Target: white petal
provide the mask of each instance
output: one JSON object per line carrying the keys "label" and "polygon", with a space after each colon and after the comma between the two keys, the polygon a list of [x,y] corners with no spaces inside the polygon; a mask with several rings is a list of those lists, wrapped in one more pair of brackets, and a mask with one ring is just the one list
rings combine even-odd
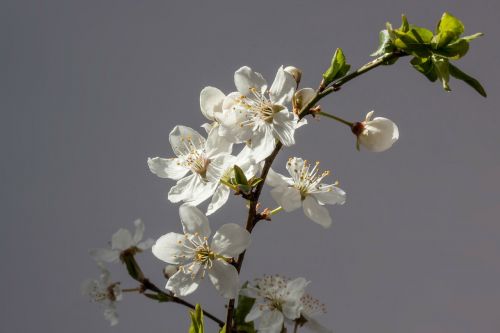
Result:
{"label": "white petal", "polygon": [[267,89],[267,83],[260,73],[254,72],[250,67],[244,66],[239,69],[235,72],[234,77],[235,85],[237,89],[242,95],[246,95],[250,94],[250,89],[253,88],[260,92],[262,95]]}
{"label": "white petal", "polygon": [[278,139],[286,146],[290,146],[295,144],[294,135],[295,130],[296,126],[296,121],[293,114],[286,109],[284,109],[275,114],[273,118],[273,126],[274,132]]}
{"label": "white petal", "polygon": [[113,306],[109,306],[105,308],[104,309],[104,318],[110,322],[110,326],[114,326],[118,324],[119,320],[118,319],[118,315],[115,307]]}
{"label": "white petal", "polygon": [[253,155],[257,163],[261,162],[269,156],[273,151],[276,145],[276,141],[270,127],[266,125],[262,127],[259,131],[255,133],[251,140],[251,146],[253,151]]}
{"label": "white petal", "polygon": [[132,241],[132,236],[129,230],[123,229],[119,229],[112,237],[112,249],[122,251],[127,249],[134,245]]}
{"label": "white petal", "polygon": [[[196,206],[203,202],[213,195],[219,183],[217,182],[205,181],[199,176],[195,179],[194,188],[189,197],[184,198],[184,201],[190,205]],[[210,171],[210,165],[209,168]]]}
{"label": "white petal", "polygon": [[160,237],[152,247],[152,253],[159,259],[165,262],[176,265],[180,264],[184,261],[183,256],[185,255],[187,256],[184,245],[185,240],[185,236],[181,234],[170,232]]}
{"label": "white petal", "polygon": [[184,204],[179,207],[179,213],[184,232],[186,234],[191,234],[193,235],[197,233],[203,237],[209,237],[211,233],[208,218],[196,207]]}
{"label": "white petal", "polygon": [[224,93],[217,88],[208,86],[203,89],[200,94],[200,108],[202,113],[207,119],[211,120],[215,120],[214,114],[218,112],[222,112],[222,104],[225,97]]}
{"label": "white petal", "polygon": [[248,115],[247,110],[239,106],[242,97],[241,93],[235,92],[230,94],[224,99],[223,106],[223,110],[222,114],[216,114],[216,119],[220,124],[219,131],[219,135],[226,137],[231,142],[240,143],[250,139],[253,132],[252,128],[248,126],[240,126],[242,122],[246,120]]}
{"label": "white petal", "polygon": [[236,162],[236,157],[231,155],[221,155],[210,162],[210,163],[207,169],[206,178],[211,182],[218,184],[228,169],[232,168]]}
{"label": "white petal", "polygon": [[300,298],[304,295],[305,289],[310,282],[305,279],[305,278],[300,277],[295,279],[294,279],[287,282],[287,287],[286,285],[288,301],[289,300],[299,300],[300,302]]}
{"label": "white petal", "polygon": [[228,138],[219,135],[219,131],[214,130],[209,133],[207,140],[205,149],[207,158],[212,159],[217,157],[223,154],[230,154],[232,150],[232,144]]}
{"label": "white petal", "polygon": [[151,172],[161,178],[168,178],[172,179],[177,180],[185,176],[189,169],[181,165],[180,159],[176,158],[170,158],[166,159],[164,158],[157,157],[153,158],[148,158],[147,162]]}
{"label": "white petal", "polygon": [[269,91],[270,100],[274,104],[282,104],[280,105],[288,104],[291,102],[297,83],[294,77],[283,69],[282,65],[278,70],[276,76],[272,85]]}
{"label": "white petal", "polygon": [[176,185],[171,188],[168,194],[168,198],[172,203],[176,203],[191,197],[198,181],[199,176],[193,173],[179,180]]}
{"label": "white petal", "polygon": [[101,248],[103,249],[93,249],[89,251],[91,256],[97,261],[101,261],[111,263],[109,262],[114,262],[118,260],[120,254],[120,250],[115,250],[107,249]]}
{"label": "white petal", "polygon": [[238,291],[239,281],[238,273],[235,267],[222,260],[215,260],[212,267],[208,270],[208,274],[211,281],[219,293],[224,297],[229,299],[236,297]]}
{"label": "white petal", "polygon": [[133,237],[132,242],[136,245],[142,240],[144,232],[145,226],[142,220],[138,219],[134,221],[135,229],[135,231]]}
{"label": "white petal", "polygon": [[294,108],[295,108],[299,109],[299,111],[306,105],[315,97],[316,93],[314,89],[310,88],[305,88],[298,90],[294,95],[293,99],[294,103]]}
{"label": "white petal", "polygon": [[212,197],[212,199],[207,209],[206,215],[210,215],[214,213],[215,212],[226,203],[229,197],[230,191],[230,189],[226,186],[222,184],[220,184],[217,188]]}
{"label": "white petal", "polygon": [[298,157],[294,157],[290,159],[289,160],[286,165],[286,168],[291,176],[295,179],[299,179],[300,177],[301,172],[304,167],[304,160]]}
{"label": "white petal", "polygon": [[284,318],[281,312],[277,310],[267,311],[262,315],[259,323],[257,328],[259,333],[280,333],[283,325]]}
{"label": "white petal", "polygon": [[346,192],[341,189],[333,185],[326,185],[322,184],[321,190],[317,192],[313,192],[311,195],[315,197],[320,204],[344,204],[346,200]]}
{"label": "white petal", "polygon": [[137,246],[138,248],[143,251],[148,249],[152,247],[155,242],[153,239],[149,238],[137,244]]}
{"label": "white petal", "polygon": [[269,171],[265,181],[268,186],[275,187],[282,186],[286,187],[293,184],[290,178],[282,175],[276,172],[271,168]]}
{"label": "white petal", "polygon": [[359,143],[364,146],[368,150],[374,152],[380,152],[384,151],[388,149],[398,140],[399,136],[399,132],[398,128],[395,123],[388,119],[380,117],[376,117],[376,118],[364,124],[364,128],[363,132],[359,136]]}
{"label": "white petal", "polygon": [[211,123],[205,123],[200,126],[201,127],[205,130],[208,135],[216,126],[218,124],[215,122]]}
{"label": "white petal", "polygon": [[284,186],[274,187],[270,192],[272,197],[286,212],[290,212],[298,208],[302,205],[300,192],[296,188],[292,187]]}
{"label": "white petal", "polygon": [[198,287],[200,283],[201,275],[197,271],[194,275],[188,272],[184,273],[181,269],[174,274],[174,275],[170,277],[166,285],[166,289],[171,291],[177,296],[186,296],[194,292]]}
{"label": "white petal", "polygon": [[226,257],[231,257],[235,258],[241,253],[249,246],[250,242],[250,236],[249,232],[240,226],[233,223],[225,224],[215,233],[212,242],[211,247],[214,252],[218,254],[222,255]]}
{"label": "white petal", "polygon": [[205,144],[205,138],[192,128],[180,125],[178,125],[170,132],[169,136],[169,140],[171,145],[174,152],[177,156],[184,156],[190,153],[193,149],[199,150],[204,148]]}
{"label": "white petal", "polygon": [[248,313],[245,318],[245,322],[251,322],[259,318],[263,313],[262,309],[261,311],[262,304],[256,301],[253,305],[251,309]]}
{"label": "white petal", "polygon": [[330,227],[332,222],[329,212],[324,206],[320,205],[314,197],[309,195],[305,199],[303,202],[303,209],[306,216],[315,222],[326,228]]}

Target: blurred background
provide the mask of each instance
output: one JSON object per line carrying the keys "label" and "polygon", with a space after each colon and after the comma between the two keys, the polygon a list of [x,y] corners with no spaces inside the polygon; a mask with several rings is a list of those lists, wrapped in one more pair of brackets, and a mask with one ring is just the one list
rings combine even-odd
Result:
{"label": "blurred background", "polygon": [[[172,155],[167,136],[176,123],[198,128],[205,120],[199,110],[199,92],[206,85],[216,86],[227,93],[234,90],[233,71],[246,64],[272,81],[279,65],[295,65],[303,70],[302,86],[317,86],[335,48],[341,46],[354,69],[370,60],[369,54],[378,47],[378,33],[388,20],[399,26],[401,13],[406,13],[410,22],[433,29],[444,10],[463,20],[467,34],[483,31],[487,36],[474,41],[468,55],[457,65],[481,81],[489,94],[486,100],[462,82],[452,79],[450,94],[411,68],[406,57],[391,67],[380,68],[353,81],[321,103],[324,110],[353,121],[362,120],[370,109],[397,122],[401,138],[387,153],[356,152],[354,136],[344,126],[328,119],[313,120],[296,134],[297,145],[279,154],[274,169],[283,172],[286,159],[292,155],[321,161],[348,194],[346,205],[329,207],[334,223],[328,231],[306,219],[301,211],[277,215],[272,222],[258,224],[242,272],[243,282],[269,272],[310,279],[309,292],[329,306],[321,321],[338,333],[498,333],[500,329],[500,164],[498,32],[500,3],[494,0],[462,1],[220,1],[5,1],[0,1],[0,94],[1,200],[0,249],[3,259],[0,278],[0,332],[186,332],[189,322],[186,309],[174,304],[157,304],[137,294],[127,294],[119,305],[120,325],[110,328],[99,308],[80,295],[81,281],[99,274],[88,252],[89,248],[104,247],[119,227],[131,228],[136,217],[146,222],[146,236],[155,238],[170,231],[181,231],[177,206],[166,201],[166,193],[175,182],[159,178],[148,172],[147,157]],[[244,206],[238,198],[234,198],[210,219],[213,230],[227,222],[244,223]],[[224,317],[224,302],[209,284],[187,298]],[[147,252],[137,256],[147,275],[160,286],[165,283],[160,273],[164,264]],[[136,287],[119,264],[111,267],[113,278],[126,287]],[[275,206],[267,192],[261,199],[264,206]],[[211,322],[206,331],[216,332]]]}

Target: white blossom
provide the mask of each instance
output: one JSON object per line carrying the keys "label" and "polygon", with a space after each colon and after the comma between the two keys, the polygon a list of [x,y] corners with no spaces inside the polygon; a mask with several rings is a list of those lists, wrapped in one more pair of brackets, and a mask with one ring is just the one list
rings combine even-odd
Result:
{"label": "white blossom", "polygon": [[93,258],[99,262],[115,262],[119,259],[121,252],[131,249],[143,251],[152,247],[154,240],[150,238],[142,241],[145,227],[143,222],[139,219],[134,221],[135,231],[133,236],[130,231],[122,228],[112,235],[111,244],[111,248],[91,249],[90,253]]}
{"label": "white blossom", "polygon": [[206,274],[208,274],[210,280],[221,295],[226,298],[234,298],[237,294],[239,283],[238,271],[230,262],[247,248],[250,243],[250,233],[235,223],[224,224],[215,234],[209,244],[210,229],[208,219],[198,208],[184,204],[180,207],[179,211],[184,233],[180,234],[172,232],[166,234],[158,239],[152,249],[154,255],[159,259],[167,263],[179,266],[179,270],[169,278],[166,288],[179,296],[185,296],[195,291]]}
{"label": "white blossom", "polygon": [[293,157],[288,160],[286,167],[291,177],[286,177],[278,173],[271,169],[266,179],[266,183],[273,187],[270,194],[273,198],[286,212],[290,212],[301,207],[307,217],[326,228],[330,226],[332,222],[329,212],[324,206],[326,204],[344,204],[346,196],[345,192],[334,184],[326,184],[322,183],[323,178],[329,175],[329,171],[319,173],[319,161],[312,168],[310,163],[306,160],[297,157]]}
{"label": "white blossom", "polygon": [[178,180],[176,185],[171,188],[168,194],[168,198],[171,202],[176,203],[181,201],[188,202],[192,205],[197,205],[206,200],[213,195],[217,187],[231,153],[232,145],[224,138],[219,136],[216,131],[211,131],[207,139],[191,128],[184,126],[176,126],[171,132],[169,136],[170,143],[174,152],[177,157],[173,158],[148,158],[148,165],[152,173],[156,174],[159,178],[166,178]]}
{"label": "white blossom", "polygon": [[116,306],[116,302],[122,300],[122,293],[118,282],[112,282],[110,278],[110,273],[102,264],[98,264],[101,271],[100,278],[98,279],[90,279],[83,282],[81,290],[83,295],[89,297],[92,302],[98,303],[102,306],[105,318],[109,321],[111,326],[118,324],[118,316]]}
{"label": "white blossom", "polygon": [[318,300],[306,293],[301,297],[300,301],[302,306],[301,309],[301,317],[298,322],[304,322],[303,326],[314,332],[319,333],[332,333],[332,330],[329,329],[320,324],[315,318],[320,315],[326,313],[326,306]]}
{"label": "white blossom", "polygon": [[294,320],[300,318],[301,313],[303,306],[301,302],[301,297],[303,296],[305,288],[309,282],[302,278],[298,278],[291,280],[285,278],[278,275],[269,275],[262,278],[256,279],[252,285],[247,285],[241,292],[242,295],[256,299],[245,319],[246,322],[252,322],[259,319],[256,325],[258,333],[280,333],[282,329],[285,319],[290,320]]}
{"label": "white blossom", "polygon": [[357,149],[361,145],[369,151],[376,152],[381,152],[390,148],[399,138],[399,133],[397,125],[392,121],[386,118],[380,117],[372,118],[374,111],[370,111],[363,122],[359,122],[354,125],[352,129],[353,133],[357,136]]}
{"label": "white blossom", "polygon": [[203,115],[211,122],[205,123],[201,126],[209,133],[214,129],[218,131],[219,121],[222,115],[222,108],[223,102],[226,96],[222,91],[214,87],[206,86],[200,93],[200,108]]}
{"label": "white blossom", "polygon": [[236,87],[238,91],[231,93],[224,98],[222,116],[220,120],[219,134],[225,136],[232,142],[238,143],[245,142],[253,149],[258,163],[270,155],[276,145],[276,139],[282,142],[286,147],[295,144],[294,136],[296,121],[292,112],[288,110],[286,105],[290,105],[296,86],[296,82],[292,74],[285,71],[282,65],[279,69],[272,85],[269,90],[267,83],[260,73],[254,72],[251,68],[244,66],[236,71],[234,77]]}

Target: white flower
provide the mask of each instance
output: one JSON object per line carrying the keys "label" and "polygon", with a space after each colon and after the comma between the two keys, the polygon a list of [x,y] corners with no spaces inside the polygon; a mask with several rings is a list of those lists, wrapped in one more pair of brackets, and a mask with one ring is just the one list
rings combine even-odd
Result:
{"label": "white flower", "polygon": [[202,113],[211,123],[206,123],[201,126],[205,129],[207,133],[210,133],[212,129],[218,128],[219,124],[218,120],[222,114],[222,108],[223,102],[226,96],[222,91],[214,87],[206,86],[200,93],[200,108]]}
{"label": "white flower", "polygon": [[286,177],[270,169],[265,183],[275,188],[271,189],[271,196],[285,211],[289,212],[302,207],[305,214],[310,219],[326,228],[330,226],[332,222],[329,212],[324,206],[326,204],[344,204],[346,196],[345,192],[334,184],[327,184],[321,183],[324,177],[328,175],[330,171],[326,171],[320,174],[318,169],[319,163],[317,161],[312,169],[308,161],[301,158],[293,157],[288,160],[286,167],[291,177]]}
{"label": "white flower", "polygon": [[245,141],[254,149],[257,162],[264,160],[273,150],[278,139],[286,146],[294,145],[294,133],[297,121],[285,105],[290,104],[296,87],[294,76],[284,70],[282,65],[278,70],[274,81],[269,91],[267,83],[260,73],[255,72],[250,68],[245,66],[236,71],[234,77],[236,87],[238,91],[230,94],[224,99],[222,116],[220,122],[219,134],[225,136],[232,142],[240,143]]}
{"label": "white flower", "polygon": [[399,133],[397,125],[389,119],[381,117],[377,117],[372,120],[372,118],[374,111],[370,111],[366,116],[365,121],[356,123],[352,128],[352,132],[357,136],[357,147],[359,151],[359,145],[364,146],[368,151],[377,152],[381,152],[390,148],[399,138]]}
{"label": "white flower", "polygon": [[234,266],[229,263],[231,259],[243,252],[250,244],[250,234],[237,224],[224,224],[215,234],[210,244],[208,240],[211,233],[207,217],[196,207],[184,204],[180,207],[179,212],[183,228],[184,234],[170,233],[164,235],[158,239],[152,249],[154,256],[168,263],[179,266],[179,270],[168,280],[166,288],[176,295],[183,296],[190,294],[196,290],[206,273],[215,287],[224,298],[234,298],[237,294],[239,282],[238,272]]}
{"label": "white flower", "polygon": [[99,280],[93,279],[86,280],[82,285],[82,294],[86,296],[90,297],[91,301],[98,303],[103,306],[104,316],[109,322],[112,327],[118,323],[118,316],[115,302],[122,300],[122,293],[118,282],[111,282],[109,272],[102,264],[98,264],[101,271]]}
{"label": "white flower", "polygon": [[90,250],[91,256],[99,262],[114,262],[118,260],[122,252],[131,249],[138,251],[143,251],[150,248],[154,242],[153,238],[142,241],[145,227],[143,222],[139,220],[134,221],[135,229],[134,235],[131,234],[129,230],[121,228],[117,232],[113,234],[111,242],[111,248],[94,249]]}
{"label": "white flower", "polygon": [[302,326],[303,326],[317,333],[331,333],[333,331],[321,325],[315,318],[317,316],[326,313],[326,306],[318,300],[314,298],[308,294],[304,294],[301,298],[300,302],[302,306],[301,313],[301,317],[298,322],[303,322]]}
{"label": "white flower", "polygon": [[[176,203],[181,201],[188,202],[192,205],[197,205],[209,198],[215,191],[224,170],[224,167],[232,149],[232,145],[225,139],[219,136],[215,131],[211,131],[207,139],[191,128],[183,126],[176,126],[171,132],[169,136],[169,140],[174,152],[178,156],[175,158],[148,158],[148,165],[152,173],[156,174],[158,177],[178,180],[177,184],[171,188],[168,194],[168,198],[171,202]],[[190,175],[186,176],[189,171]]]}
{"label": "white flower", "polygon": [[304,293],[305,288],[309,282],[302,278],[297,278],[292,281],[277,275],[256,279],[254,285],[249,285],[241,291],[241,294],[248,297],[254,298],[255,302],[244,320],[250,322],[260,319],[256,326],[259,333],[277,333],[281,332],[285,319],[294,320],[300,317],[302,309],[302,304],[300,300]]}
{"label": "white flower", "polygon": [[221,181],[217,187],[208,206],[206,214],[211,215],[226,203],[232,190],[222,182],[227,182],[234,177],[234,165],[238,165],[245,174],[246,178],[250,179],[255,176],[260,169],[253,156],[252,150],[245,146],[238,156],[232,156],[226,159],[223,169],[224,169],[221,177]]}

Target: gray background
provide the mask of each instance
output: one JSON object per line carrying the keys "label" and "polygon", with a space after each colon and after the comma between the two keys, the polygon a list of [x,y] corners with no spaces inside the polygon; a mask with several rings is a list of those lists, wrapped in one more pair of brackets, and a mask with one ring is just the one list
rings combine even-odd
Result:
{"label": "gray background", "polygon": [[[178,123],[197,128],[204,120],[197,105],[200,89],[209,84],[228,92],[233,91],[233,71],[243,65],[252,66],[271,81],[279,64],[292,64],[303,69],[303,85],[316,87],[335,47],[342,47],[353,67],[365,63],[377,45],[378,33],[388,19],[398,26],[400,13],[408,13],[409,21],[433,28],[444,9],[464,20],[467,32],[485,31],[486,37],[475,41],[468,56],[459,62],[461,68],[480,79],[490,94],[485,100],[461,82],[451,81],[452,93],[445,93],[438,84],[431,84],[407,64],[409,58],[359,78],[322,103],[325,110],[358,121],[371,109],[397,122],[402,136],[393,149],[384,154],[356,153],[353,137],[344,126],[322,118],[297,132],[297,145],[280,154],[275,168],[283,172],[287,156],[299,155],[312,160],[320,159],[348,193],[347,205],[330,208],[335,224],[327,232],[304,217],[300,211],[258,225],[241,275],[247,280],[265,273],[282,273],[292,277],[303,276],[313,281],[308,290],[328,305],[329,311],[322,321],[339,333],[470,333],[498,333],[500,329],[500,207],[498,191],[500,184],[498,70],[498,1],[218,1],[0,1],[0,67],[1,223],[0,332],[187,332],[187,310],[172,304],[158,304],[131,293],[119,307],[121,325],[110,329],[98,308],[79,295],[80,281],[98,273],[87,253],[88,248],[104,246],[118,227],[131,227],[135,217],[144,218],[147,236],[156,237],[169,231],[180,231],[177,206],[167,203],[166,194],[173,182],[157,178],[147,170],[147,156],[169,156],[168,132]],[[225,222],[243,222],[242,203],[235,198],[211,219],[213,229]],[[189,299],[222,316],[223,302],[208,285]],[[162,286],[162,264],[148,252],[138,257],[149,277]],[[125,287],[135,286],[118,265],[112,271]],[[274,206],[268,195],[262,197],[265,205]]]}

